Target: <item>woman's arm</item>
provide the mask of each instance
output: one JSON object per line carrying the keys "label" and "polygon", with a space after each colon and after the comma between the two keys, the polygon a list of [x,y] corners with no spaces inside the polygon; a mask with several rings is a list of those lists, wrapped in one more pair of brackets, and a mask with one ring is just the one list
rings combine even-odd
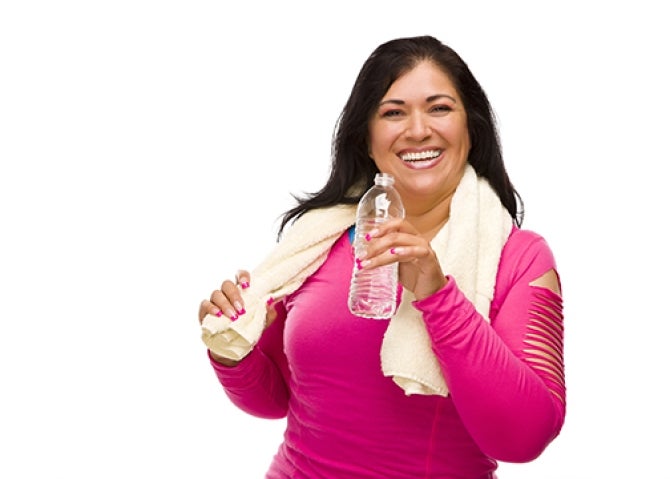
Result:
{"label": "woman's arm", "polygon": [[480,315],[459,289],[454,279],[450,277],[446,286],[432,296],[414,303],[422,313],[452,398],[462,420],[477,443],[486,454],[496,459],[511,462],[525,462],[535,459],[559,433],[565,417],[565,393],[563,359],[563,327],[562,302],[553,256],[543,239],[536,235],[518,230],[512,236],[502,255],[491,313],[491,325]]}
{"label": "woman's arm", "polygon": [[278,316],[263,333],[259,342],[249,354],[234,366],[227,366],[218,362],[210,355],[210,360],[216,374],[227,395],[235,405],[245,412],[258,417],[275,419],[284,417],[287,413],[289,392],[288,387],[288,367],[286,358],[283,352],[283,334],[286,312],[282,302],[277,302],[275,308]]}

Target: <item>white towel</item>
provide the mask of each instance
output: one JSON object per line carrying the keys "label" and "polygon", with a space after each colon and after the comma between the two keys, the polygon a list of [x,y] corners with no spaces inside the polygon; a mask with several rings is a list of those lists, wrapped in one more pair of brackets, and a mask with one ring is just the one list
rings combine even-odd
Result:
{"label": "white towel", "polygon": [[246,313],[233,322],[225,316],[218,317],[208,314],[204,319],[202,325],[202,339],[211,351],[221,356],[236,360],[241,359],[246,356],[257,342],[265,326],[266,302],[271,298],[280,298],[296,290],[324,262],[331,247],[344,231],[355,222],[356,205],[343,205],[329,208],[308,211],[292,224],[284,233],[280,241],[268,257],[255,269],[251,271],[250,287],[241,291],[244,302]]}
{"label": "white towel", "polygon": [[[265,303],[271,297],[277,298],[292,293],[324,262],[331,247],[344,231],[355,222],[355,204],[309,211],[291,225],[273,251],[251,274],[251,286],[242,292],[247,313],[232,323],[227,317],[206,316],[202,325],[202,339],[210,350],[219,355],[237,360],[246,356],[258,341],[265,325]],[[465,296],[473,303],[480,314],[487,319],[490,305],[493,295],[500,254],[512,227],[512,219],[486,180],[478,177],[469,163],[452,199],[449,220],[431,242],[444,272],[452,275]],[[383,375],[391,377],[408,394],[434,394],[447,396],[448,390],[420,314],[410,303],[415,299],[411,292],[404,290],[400,306],[390,321],[382,343],[381,362]]]}

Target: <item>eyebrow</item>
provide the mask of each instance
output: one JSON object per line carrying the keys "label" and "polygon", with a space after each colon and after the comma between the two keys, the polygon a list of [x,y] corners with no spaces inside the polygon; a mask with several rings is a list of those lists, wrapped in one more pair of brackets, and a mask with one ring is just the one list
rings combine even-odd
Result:
{"label": "eyebrow", "polygon": [[[458,103],[456,99],[450,95],[444,94],[435,94],[437,95],[432,95],[426,98],[426,102],[430,103],[443,98],[447,98],[454,102],[454,103]],[[380,102],[379,106],[389,103],[399,105],[404,105],[405,101],[397,99],[390,99]]]}

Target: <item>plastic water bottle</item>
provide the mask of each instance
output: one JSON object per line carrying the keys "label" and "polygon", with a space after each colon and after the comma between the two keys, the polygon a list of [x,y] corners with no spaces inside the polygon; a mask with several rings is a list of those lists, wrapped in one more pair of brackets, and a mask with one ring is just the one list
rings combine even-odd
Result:
{"label": "plastic water bottle", "polygon": [[[356,261],[353,267],[348,302],[349,309],[353,314],[361,317],[377,319],[388,319],[395,313],[397,296],[398,272],[398,263],[367,269],[359,269]],[[384,173],[378,173],[375,178],[375,183],[363,196],[358,204],[354,242],[355,258],[358,258],[367,246],[366,235],[377,226],[393,218],[403,218],[405,213],[401,198],[394,186],[394,177]]]}

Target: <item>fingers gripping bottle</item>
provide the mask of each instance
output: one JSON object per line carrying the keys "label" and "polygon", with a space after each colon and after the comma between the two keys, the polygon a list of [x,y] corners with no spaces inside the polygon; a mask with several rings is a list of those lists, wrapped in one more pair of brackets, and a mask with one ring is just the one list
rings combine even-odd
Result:
{"label": "fingers gripping bottle", "polygon": [[403,218],[405,213],[401,198],[394,186],[394,177],[384,173],[378,173],[375,178],[375,183],[363,196],[358,204],[355,229],[354,248],[355,261],[352,274],[348,300],[348,306],[352,314],[365,318],[382,319],[389,319],[395,312],[396,308],[398,277],[398,262],[370,269],[358,269],[358,259],[367,246],[366,236],[371,230],[392,218]]}

